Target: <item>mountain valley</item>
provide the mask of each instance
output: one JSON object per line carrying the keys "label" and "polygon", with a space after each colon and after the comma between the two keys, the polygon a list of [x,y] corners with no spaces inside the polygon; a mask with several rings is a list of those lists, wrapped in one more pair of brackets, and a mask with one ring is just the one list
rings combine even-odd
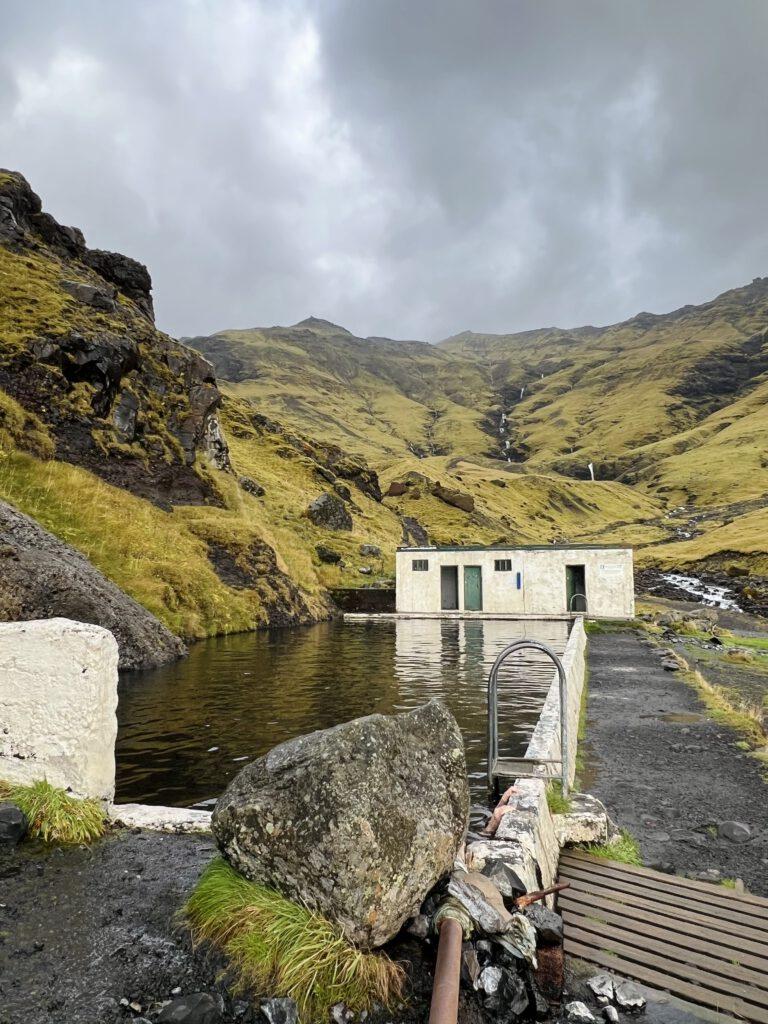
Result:
{"label": "mountain valley", "polygon": [[[727,580],[756,611],[768,605],[768,334],[768,279],[758,278],[707,303],[662,315],[644,313],[609,328],[550,329],[505,335],[461,333],[438,343],[360,337],[313,316],[293,326],[232,330],[174,341],[154,325],[150,278],[145,268],[129,258],[88,248],[80,232],[53,221],[20,174],[0,170],[0,499],[72,548],[176,635],[188,639],[264,626],[316,621],[334,614],[332,589],[389,583],[399,543],[542,543],[556,541],[634,544],[638,566],[648,570],[683,570]],[[35,600],[5,586],[0,573],[0,616],[34,618]],[[18,545],[0,526],[0,557],[19,559]]]}

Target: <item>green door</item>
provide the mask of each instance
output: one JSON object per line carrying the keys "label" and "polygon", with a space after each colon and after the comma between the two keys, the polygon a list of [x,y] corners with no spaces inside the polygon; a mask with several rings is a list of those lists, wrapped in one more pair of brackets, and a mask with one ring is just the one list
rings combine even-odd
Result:
{"label": "green door", "polygon": [[586,611],[585,567],[582,565],[568,565],[565,567],[566,579],[566,605],[568,611],[581,612]]}
{"label": "green door", "polygon": [[482,599],[482,574],[480,566],[465,566],[463,576],[464,602],[464,610],[469,611],[482,611],[483,606]]}

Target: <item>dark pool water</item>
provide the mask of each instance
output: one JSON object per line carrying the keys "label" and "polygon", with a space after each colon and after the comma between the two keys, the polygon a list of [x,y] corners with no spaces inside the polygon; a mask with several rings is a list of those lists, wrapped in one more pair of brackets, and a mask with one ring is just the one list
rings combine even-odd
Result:
{"label": "dark pool water", "polygon": [[[546,641],[560,654],[565,649],[567,622],[545,622],[405,620],[323,624],[308,628],[275,630],[215,639],[193,646],[187,659],[151,672],[122,676],[118,711],[117,800],[188,806],[215,798],[247,762],[286,739],[374,712],[392,713],[413,708],[433,697],[444,699],[455,715],[463,732],[474,802],[485,802],[486,732],[486,679],[495,657],[507,643],[524,636]],[[528,653],[515,656],[515,665],[502,677],[500,689],[500,730],[503,754],[522,755],[553,676],[552,664]]]}

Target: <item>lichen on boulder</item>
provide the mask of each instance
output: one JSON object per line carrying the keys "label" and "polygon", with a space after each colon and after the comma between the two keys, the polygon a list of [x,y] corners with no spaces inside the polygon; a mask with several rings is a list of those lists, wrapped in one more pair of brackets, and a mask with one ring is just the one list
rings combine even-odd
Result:
{"label": "lichen on boulder", "polygon": [[231,783],[216,805],[211,825],[224,857],[248,879],[274,888],[338,924],[348,939],[363,948],[378,946],[392,938],[419,907],[427,893],[451,868],[466,831],[469,799],[464,748],[457,721],[443,705],[434,701],[413,711],[393,716],[373,715],[285,742],[244,769]]}

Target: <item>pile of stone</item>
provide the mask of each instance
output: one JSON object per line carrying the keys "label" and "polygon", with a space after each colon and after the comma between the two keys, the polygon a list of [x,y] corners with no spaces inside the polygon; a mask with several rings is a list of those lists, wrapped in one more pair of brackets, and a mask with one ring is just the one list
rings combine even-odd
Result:
{"label": "pile of stone", "polygon": [[[627,1014],[636,1014],[645,1010],[646,1000],[638,986],[630,980],[619,978],[607,973],[600,973],[590,978],[586,984],[591,998],[602,1013],[604,1020],[610,1024],[618,1024],[620,1011]],[[565,1005],[565,1018],[575,1024],[596,1024],[597,1019],[585,1001],[575,1000]]]}

